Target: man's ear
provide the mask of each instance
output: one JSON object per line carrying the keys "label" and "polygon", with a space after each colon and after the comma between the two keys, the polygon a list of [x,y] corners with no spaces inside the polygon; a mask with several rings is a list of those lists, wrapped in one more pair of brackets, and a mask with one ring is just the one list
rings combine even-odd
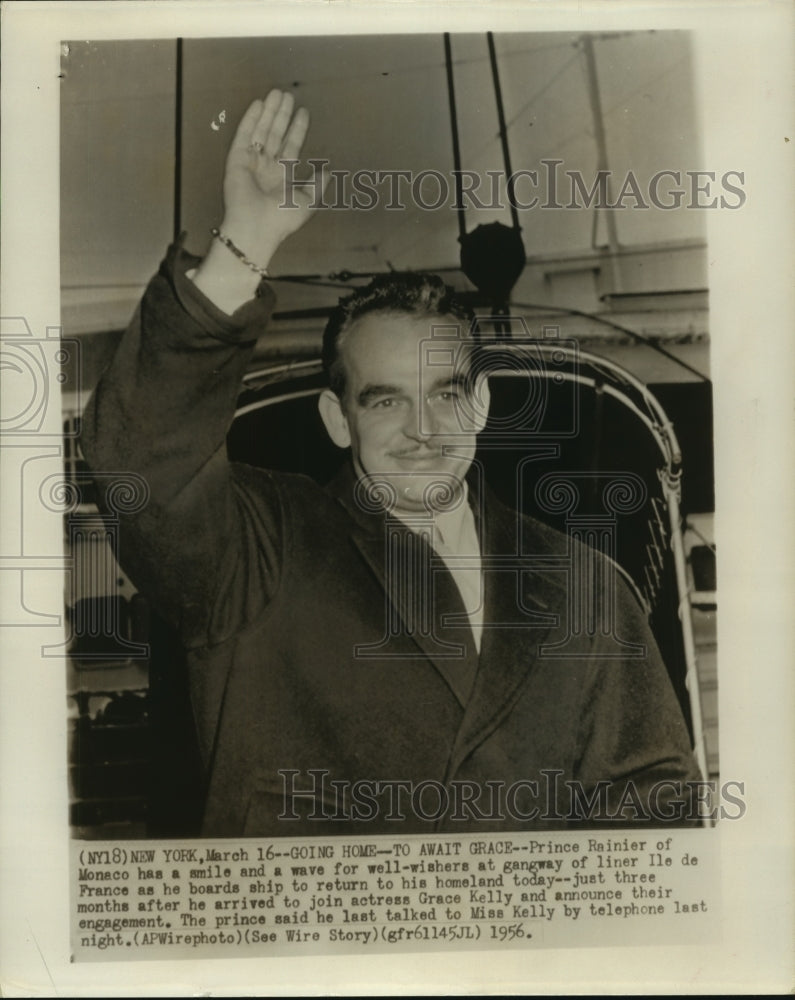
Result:
{"label": "man's ear", "polygon": [[317,402],[320,415],[329,436],[335,445],[341,448],[348,448],[352,442],[347,419],[344,413],[341,402],[335,393],[329,389],[323,389]]}

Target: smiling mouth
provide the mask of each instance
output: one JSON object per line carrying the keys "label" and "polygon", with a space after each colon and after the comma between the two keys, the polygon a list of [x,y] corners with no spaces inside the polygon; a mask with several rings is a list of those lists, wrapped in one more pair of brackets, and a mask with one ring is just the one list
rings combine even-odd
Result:
{"label": "smiling mouth", "polygon": [[443,463],[445,458],[440,452],[407,452],[405,453],[393,453],[392,457],[400,461],[415,464],[434,464]]}

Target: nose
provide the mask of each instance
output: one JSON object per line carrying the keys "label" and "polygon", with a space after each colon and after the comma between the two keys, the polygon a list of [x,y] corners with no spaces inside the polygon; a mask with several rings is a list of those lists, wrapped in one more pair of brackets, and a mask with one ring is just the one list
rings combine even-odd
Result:
{"label": "nose", "polygon": [[438,433],[437,419],[432,407],[427,400],[423,400],[409,408],[403,427],[404,435],[414,441],[425,442]]}

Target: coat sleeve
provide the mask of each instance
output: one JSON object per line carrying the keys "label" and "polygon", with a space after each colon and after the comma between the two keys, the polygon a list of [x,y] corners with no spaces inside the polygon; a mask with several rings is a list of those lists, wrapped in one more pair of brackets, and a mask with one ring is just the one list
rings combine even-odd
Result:
{"label": "coat sleeve", "polygon": [[229,465],[225,441],[243,374],[258,336],[265,330],[275,299],[264,284],[256,298],[229,316],[217,309],[192,283],[185,272],[199,262],[174,245],[148,287],[108,369],[104,373],[84,413],[81,440],[84,456],[97,478],[101,506],[106,507],[114,473],[135,473],[145,481],[149,498],[142,510],[120,519],[120,564],[164,618],[174,625],[187,646],[211,645],[225,640],[258,613],[278,586],[283,520],[278,488],[270,474]]}
{"label": "coat sleeve", "polygon": [[[584,792],[593,796],[600,782],[609,803],[608,816],[619,824],[641,822],[651,826],[698,824],[696,784],[701,780],[682,713],[665,667],[642,609],[616,574],[614,633],[595,642],[589,685],[585,695],[580,737],[581,754],[576,773]],[[635,646],[624,655],[616,654],[615,637]]]}

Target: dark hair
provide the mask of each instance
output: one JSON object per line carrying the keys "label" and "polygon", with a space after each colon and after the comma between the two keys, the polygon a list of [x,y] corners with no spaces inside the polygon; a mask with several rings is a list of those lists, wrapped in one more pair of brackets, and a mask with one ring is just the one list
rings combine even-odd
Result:
{"label": "dark hair", "polygon": [[397,272],[376,277],[366,286],[357,289],[350,295],[341,299],[330,315],[323,335],[322,362],[332,390],[341,400],[345,390],[345,372],[339,349],[341,336],[357,319],[369,313],[381,312],[433,317],[453,317],[465,323],[468,331],[476,317],[471,307],[436,275],[422,272]]}

